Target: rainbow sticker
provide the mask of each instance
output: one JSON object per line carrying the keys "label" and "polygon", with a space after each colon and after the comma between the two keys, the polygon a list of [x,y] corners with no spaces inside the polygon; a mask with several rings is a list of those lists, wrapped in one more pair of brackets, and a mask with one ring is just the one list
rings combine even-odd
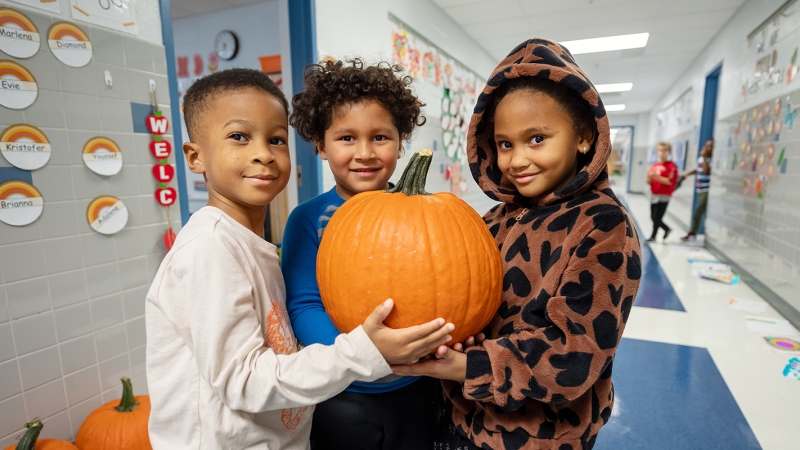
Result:
{"label": "rainbow sticker", "polygon": [[26,15],[12,8],[0,8],[0,50],[14,57],[21,58],[28,58],[34,55],[39,50],[40,44],[40,38],[37,27]]}
{"label": "rainbow sticker", "polygon": [[128,219],[128,212],[124,203],[117,198],[112,196],[101,196],[96,198],[88,205],[86,213],[87,221],[94,230],[101,234],[110,235],[117,233],[125,227]]}
{"label": "rainbow sticker", "polygon": [[89,38],[80,27],[68,22],[56,22],[50,28],[48,32],[48,42],[53,55],[63,63],[72,67],[82,67],[88,64],[92,57],[92,46]]}
{"label": "rainbow sticker", "polygon": [[38,87],[35,79],[31,72],[20,64],[10,60],[0,60],[0,105],[4,106],[11,109],[23,109],[31,105],[36,100],[38,93]]}
{"label": "rainbow sticker", "polygon": [[18,124],[8,127],[0,136],[0,151],[5,159],[11,164],[16,167],[25,170],[35,170],[41,168],[49,161],[51,154],[51,147],[48,139],[44,133],[36,127],[24,124]]}
{"label": "rainbow sticker", "polygon": [[768,337],[764,337],[765,342],[773,348],[782,352],[800,352],[800,344],[797,340],[781,337]]}
{"label": "rainbow sticker", "polygon": [[99,175],[108,176],[117,174],[122,169],[122,154],[118,145],[112,140],[106,137],[95,137],[86,142],[83,149],[83,158],[84,162],[88,168]]}
{"label": "rainbow sticker", "polygon": [[13,180],[0,184],[0,221],[13,226],[22,226],[27,225],[35,221],[41,214],[43,210],[43,199],[40,192],[33,186],[26,182],[18,180]]}

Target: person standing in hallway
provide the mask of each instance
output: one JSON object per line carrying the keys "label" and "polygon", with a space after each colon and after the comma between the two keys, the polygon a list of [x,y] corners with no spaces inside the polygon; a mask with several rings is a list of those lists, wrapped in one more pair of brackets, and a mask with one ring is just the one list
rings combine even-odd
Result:
{"label": "person standing in hallway", "polygon": [[648,171],[647,177],[647,181],[650,185],[651,191],[651,216],[653,223],[653,230],[651,235],[647,242],[655,242],[659,228],[664,230],[664,239],[665,241],[672,230],[662,221],[664,216],[669,202],[677,184],[678,176],[678,169],[676,164],[669,159],[671,154],[671,145],[666,142],[660,142],[657,147],[657,154],[659,161],[653,164]]}
{"label": "person standing in hallway", "polygon": [[687,235],[681,238],[684,241],[694,240],[699,229],[701,221],[707,210],[708,197],[711,175],[711,168],[714,142],[713,138],[707,140],[700,154],[697,168],[682,174],[685,176],[696,174],[696,189],[698,201],[697,206],[693,214],[691,227]]}

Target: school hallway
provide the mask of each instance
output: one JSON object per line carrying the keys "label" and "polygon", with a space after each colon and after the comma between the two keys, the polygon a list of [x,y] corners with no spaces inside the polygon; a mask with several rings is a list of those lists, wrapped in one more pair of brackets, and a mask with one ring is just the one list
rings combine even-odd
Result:
{"label": "school hallway", "polygon": [[797,379],[782,376],[789,360],[799,354],[775,350],[766,343],[763,334],[749,329],[746,317],[781,318],[780,314],[767,304],[765,310],[757,314],[740,311],[728,305],[731,298],[759,301],[761,297],[743,282],[732,285],[701,279],[693,273],[689,260],[703,242],[685,243],[679,239],[685,232],[668,215],[665,220],[673,230],[667,241],[648,244],[643,240],[649,235],[651,225],[649,199],[643,195],[623,193],[625,189],[615,184],[615,190],[634,217],[642,243],[643,277],[614,364],[616,400],[611,419],[600,433],[595,448],[600,450],[623,449],[748,449],[787,450],[800,448],[795,426],[800,422],[800,391]]}

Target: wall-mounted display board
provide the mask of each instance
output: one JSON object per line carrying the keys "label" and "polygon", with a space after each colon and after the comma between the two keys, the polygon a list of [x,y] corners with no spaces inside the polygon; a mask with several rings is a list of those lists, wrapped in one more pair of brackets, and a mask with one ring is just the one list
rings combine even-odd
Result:
{"label": "wall-mounted display board", "polygon": [[[763,200],[768,190],[768,186],[782,173],[786,172],[787,165],[786,150],[788,143],[785,134],[793,129],[797,107],[792,104],[792,95],[783,99],[779,98],[770,100],[750,110],[722,120],[721,123],[726,124],[728,132],[724,155],[726,162],[721,169],[728,179],[735,178],[740,179],[739,195]],[[782,130],[785,136],[782,140]]]}
{"label": "wall-mounted display board", "polygon": [[67,65],[73,67],[82,67],[88,64],[92,58],[92,46],[88,35],[79,27],[69,22],[55,22],[50,28],[48,32],[48,44],[53,54],[58,60]]}
{"label": "wall-mounted display board", "polygon": [[51,148],[50,143],[46,135],[39,129],[33,126],[25,124],[18,124],[8,127],[0,136],[0,152],[9,163],[18,168],[25,170],[35,170],[41,168],[49,161],[51,154]]}
{"label": "wall-mounted display board", "polygon": [[21,12],[11,8],[0,8],[0,50],[16,58],[28,58],[33,56],[40,48],[40,36],[37,27],[26,15]]}
{"label": "wall-mounted display board", "polygon": [[33,104],[38,95],[38,86],[32,73],[26,68],[20,64],[10,60],[0,60],[0,105],[4,106],[11,109],[24,109]]}
{"label": "wall-mounted display board", "polygon": [[24,181],[18,180],[12,180],[0,184],[0,221],[13,226],[22,226],[27,225],[35,221],[42,214],[44,202],[41,193],[32,185]]}
{"label": "wall-mounted display board", "polygon": [[124,203],[114,196],[100,196],[91,201],[87,208],[86,215],[87,221],[91,227],[100,234],[111,235],[115,234],[122,230],[127,223],[128,217],[128,211]]}
{"label": "wall-mounted display board", "polygon": [[77,20],[135,35],[139,34],[136,23],[134,0],[71,0],[72,17]]}
{"label": "wall-mounted display board", "polygon": [[83,158],[84,162],[88,168],[99,175],[110,176],[117,174],[122,169],[122,153],[118,145],[112,140],[106,137],[99,136],[93,138],[86,142],[83,149]]}

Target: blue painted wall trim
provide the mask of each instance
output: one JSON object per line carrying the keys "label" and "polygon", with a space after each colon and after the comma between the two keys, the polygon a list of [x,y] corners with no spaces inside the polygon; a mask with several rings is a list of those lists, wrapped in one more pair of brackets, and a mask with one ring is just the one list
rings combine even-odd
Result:
{"label": "blue painted wall trim", "polygon": [[172,116],[170,125],[173,131],[174,150],[176,162],[177,181],[182,225],[186,224],[190,217],[188,195],[185,178],[186,178],[184,156],[182,151],[181,120],[179,104],[175,53],[170,6],[170,0],[159,0],[162,29],[162,36],[165,52],[169,92]]}
{"label": "blue painted wall trim", "polygon": [[[722,62],[707,75],[705,86],[698,146],[698,155],[707,140],[713,138],[715,123],[718,90],[722,66]],[[695,184],[692,212],[697,208],[698,198]],[[704,234],[704,228],[705,218],[703,218],[700,223],[698,234]],[[696,159],[693,162],[695,168],[697,164]]]}
{"label": "blue painted wall trim", "polygon": [[20,181],[24,181],[30,184],[33,184],[32,172],[28,170],[24,170],[14,167],[0,167],[0,183],[4,183],[8,181],[18,180]]}
{"label": "blue painted wall trim", "polygon": [[[305,67],[317,62],[317,54],[315,26],[315,0],[288,0],[289,17],[292,79],[293,95],[305,90],[304,79]],[[298,202],[302,203],[311,199],[322,193],[322,167],[320,158],[314,153],[315,145],[305,142],[295,131],[296,164],[302,168],[302,186],[298,185]]]}

